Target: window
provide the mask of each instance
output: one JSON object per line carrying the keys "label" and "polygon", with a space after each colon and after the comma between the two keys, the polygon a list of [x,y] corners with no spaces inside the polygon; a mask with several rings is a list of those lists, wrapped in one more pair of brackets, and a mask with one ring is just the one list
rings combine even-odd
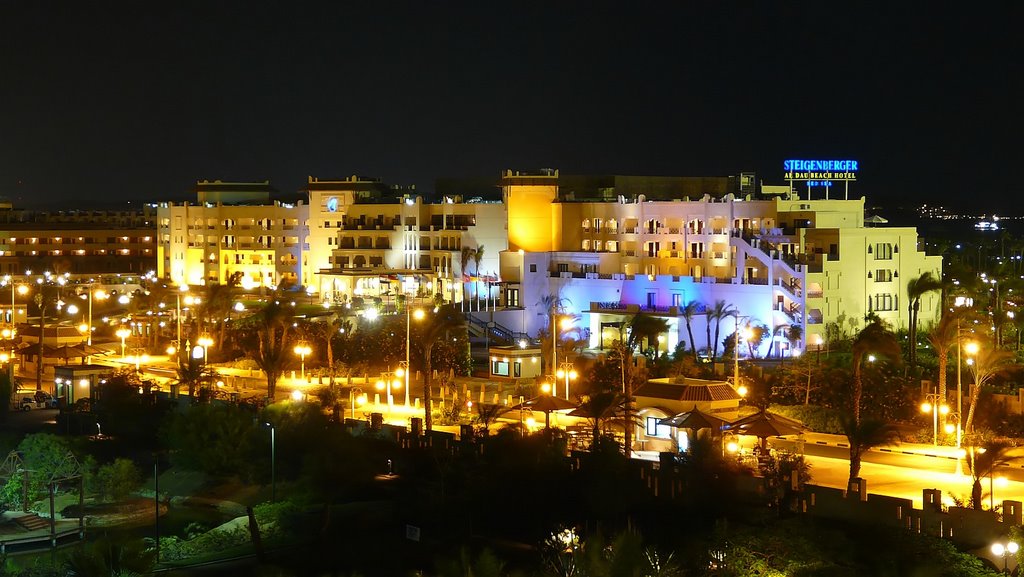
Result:
{"label": "window", "polygon": [[671,300],[672,306],[678,307],[682,306],[682,293],[673,293],[671,296]]}
{"label": "window", "polygon": [[581,249],[584,251],[589,251],[590,249],[590,240],[586,239],[585,238],[582,242]]}
{"label": "window", "polygon": [[891,282],[893,279],[893,274],[891,270],[887,269],[877,269],[875,272],[875,276],[874,278],[875,282]]}
{"label": "window", "polygon": [[498,376],[509,376],[509,363],[500,361],[492,361],[492,374]]}
{"label": "window", "polygon": [[602,221],[600,218],[595,218],[593,221],[593,227],[595,232],[599,232],[601,231]]}
{"label": "window", "polygon": [[614,241],[612,240],[607,242],[607,250],[610,252],[618,252],[618,241]]}
{"label": "window", "polygon": [[559,273],[569,272],[569,267],[568,263],[558,263],[557,265],[557,269]]}
{"label": "window", "polygon": [[660,424],[658,422],[662,419],[658,417],[646,417],[646,430],[645,432],[647,437],[663,438],[666,439],[671,438],[671,430],[669,426]]}
{"label": "window", "polygon": [[877,294],[869,300],[869,312],[880,311],[892,311],[897,310],[898,302],[894,295],[888,294]]}
{"label": "window", "polygon": [[594,251],[599,252],[601,251],[602,245],[602,241],[598,240],[595,240],[593,244]]}
{"label": "window", "polygon": [[537,265],[535,264],[530,264],[529,267],[529,272],[534,273],[538,272],[537,271]]}
{"label": "window", "polygon": [[893,246],[889,243],[876,243],[874,253],[875,260],[891,260],[893,255]]}

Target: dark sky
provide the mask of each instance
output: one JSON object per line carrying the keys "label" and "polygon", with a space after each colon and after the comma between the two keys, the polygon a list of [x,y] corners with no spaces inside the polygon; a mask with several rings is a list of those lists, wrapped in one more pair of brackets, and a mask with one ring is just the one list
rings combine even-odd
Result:
{"label": "dark sky", "polygon": [[0,4],[0,192],[25,205],[65,208],[103,201],[180,198],[196,179],[271,180],[281,191],[299,190],[308,174],[328,178],[360,173],[430,190],[437,176],[493,176],[504,168],[557,167],[564,172],[669,175],[721,175],[754,169],[766,183],[780,183],[785,158],[852,158],[863,167],[855,190],[876,202],[915,199],[1023,211],[1024,73],[1020,11],[1011,3],[629,2],[618,5],[583,2],[414,2],[239,3],[217,2],[50,2],[6,0]]}

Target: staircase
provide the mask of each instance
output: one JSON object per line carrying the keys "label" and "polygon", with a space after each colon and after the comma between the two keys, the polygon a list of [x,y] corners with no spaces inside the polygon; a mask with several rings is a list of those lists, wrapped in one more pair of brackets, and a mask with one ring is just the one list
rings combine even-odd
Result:
{"label": "staircase", "polygon": [[50,520],[39,517],[36,513],[29,513],[24,515],[14,518],[15,523],[16,523],[24,529],[28,531],[34,531],[44,529],[49,529],[50,525]]}
{"label": "staircase", "polygon": [[474,336],[483,337],[487,335],[492,343],[498,345],[511,346],[517,343],[522,339],[529,340],[528,336],[524,333],[514,331],[498,323],[494,322],[492,327],[488,328],[488,322],[474,317],[471,313],[467,313],[466,317],[468,324],[469,333]]}

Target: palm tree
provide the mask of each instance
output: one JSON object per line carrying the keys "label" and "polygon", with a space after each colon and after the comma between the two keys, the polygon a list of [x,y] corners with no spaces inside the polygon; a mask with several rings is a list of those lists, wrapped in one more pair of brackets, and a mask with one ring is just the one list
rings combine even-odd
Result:
{"label": "palm tree", "polygon": [[1008,454],[1015,447],[1006,441],[998,440],[992,440],[979,447],[971,447],[969,454],[971,458],[971,472],[974,480],[972,486],[971,507],[977,510],[982,510],[982,492],[981,479],[987,476],[991,479],[996,468],[1009,463],[1020,457]]}
{"label": "palm tree", "polygon": [[910,347],[908,353],[908,360],[912,368],[916,366],[917,346],[917,325],[921,299],[924,294],[942,289],[942,280],[934,276],[931,271],[926,271],[918,277],[910,279],[907,284],[909,327],[909,339]]}
{"label": "palm tree", "polygon": [[[941,403],[945,403],[947,399],[947,387],[948,355],[951,349],[957,345],[959,336],[958,319],[956,314],[944,314],[928,335],[928,339],[936,354],[938,363],[938,397]],[[958,406],[957,411],[961,410]]]}
{"label": "palm tree", "polygon": [[1017,367],[1015,363],[1015,354],[1010,351],[995,349],[983,349],[978,352],[971,367],[975,382],[971,392],[967,419],[964,423],[964,431],[971,433],[977,404],[981,389],[995,376]]}
{"label": "palm tree", "polygon": [[[475,267],[474,271],[479,280],[480,275],[481,277],[480,264],[485,254],[485,249],[483,245],[478,245],[476,249],[474,250],[472,255]],[[479,301],[479,285],[476,290],[477,300]],[[479,309],[479,302],[478,303],[478,311]],[[480,282],[478,279],[478,284]]]}
{"label": "palm tree", "polygon": [[785,332],[785,337],[790,346],[791,351],[801,339],[803,335],[803,327],[797,324],[789,324]]}
{"label": "palm tree", "polygon": [[209,388],[216,379],[218,375],[215,371],[211,369],[199,359],[195,359],[190,357],[187,359],[180,359],[176,371],[176,384],[185,386],[188,392],[188,397],[194,397],[197,391]]}
{"label": "palm tree", "polygon": [[261,370],[265,373],[267,380],[268,401],[272,402],[275,394],[277,381],[283,373],[289,358],[288,353],[288,346],[293,316],[292,309],[282,306],[279,301],[273,300],[256,315],[256,328],[258,347],[254,354],[254,359]]}
{"label": "palm tree", "polygon": [[484,436],[488,436],[490,428],[501,416],[509,411],[508,407],[502,404],[479,403],[475,405],[477,410],[477,424],[482,427],[481,431]]}
{"label": "palm tree", "polygon": [[461,284],[462,288],[462,299],[463,307],[466,300],[465,288],[468,264],[474,258],[475,250],[467,246],[462,246],[460,253],[460,262],[461,266],[460,271],[463,276]]}
{"label": "palm tree", "polygon": [[864,453],[874,447],[891,444],[900,439],[899,432],[896,427],[886,422],[874,419],[866,419],[860,422],[855,418],[844,417],[841,422],[843,430],[849,442],[849,454],[850,472],[848,484],[852,484],[854,479],[859,477],[862,457]]}
{"label": "palm tree", "polygon": [[709,314],[709,320],[714,320],[716,323],[714,335],[712,359],[716,358],[718,348],[720,332],[720,326],[723,319],[728,317],[738,315],[738,310],[732,305],[723,300],[719,300],[715,302],[714,306]]}
{"label": "palm tree", "polygon": [[600,439],[602,430],[608,421],[626,411],[625,396],[619,391],[610,390],[592,393],[580,405],[577,411],[587,415],[587,419],[592,428],[592,446],[596,447]]}
{"label": "palm tree", "polygon": [[681,316],[684,318],[689,339],[691,350],[695,361],[698,361],[698,355],[692,330],[692,320],[697,315],[700,304],[696,301],[688,301],[680,311]]}
{"label": "palm tree", "polygon": [[458,330],[465,331],[466,327],[465,317],[451,305],[446,305],[441,307],[424,319],[418,340],[423,354],[422,363],[424,375],[424,389],[423,393],[424,405],[424,425],[427,432],[432,430],[431,396],[432,380],[432,354],[435,344],[449,332]]}
{"label": "palm tree", "polygon": [[645,339],[649,348],[655,342],[655,357],[658,357],[657,340],[658,336],[668,331],[669,325],[665,319],[641,313],[633,316],[629,323],[630,331],[627,345],[635,352]]}
{"label": "palm tree", "polygon": [[340,331],[351,331],[351,322],[338,312],[333,312],[323,318],[318,322],[310,323],[308,327],[313,334],[324,341],[329,375],[329,386],[333,389],[335,380],[333,341]]}
{"label": "palm tree", "polygon": [[861,330],[855,338],[852,347],[853,373],[853,410],[854,420],[858,425],[860,421],[861,398],[863,393],[862,370],[862,361],[869,352],[881,354],[895,360],[899,359],[900,351],[898,342],[893,334],[884,326],[880,320],[876,317]]}

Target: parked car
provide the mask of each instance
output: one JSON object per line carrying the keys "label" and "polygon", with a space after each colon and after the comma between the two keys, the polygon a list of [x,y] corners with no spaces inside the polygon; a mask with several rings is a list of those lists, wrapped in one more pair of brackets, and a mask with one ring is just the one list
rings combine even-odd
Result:
{"label": "parked car", "polygon": [[49,394],[43,391],[37,391],[31,396],[21,396],[17,408],[23,411],[27,411],[35,409],[57,408],[57,401]]}

